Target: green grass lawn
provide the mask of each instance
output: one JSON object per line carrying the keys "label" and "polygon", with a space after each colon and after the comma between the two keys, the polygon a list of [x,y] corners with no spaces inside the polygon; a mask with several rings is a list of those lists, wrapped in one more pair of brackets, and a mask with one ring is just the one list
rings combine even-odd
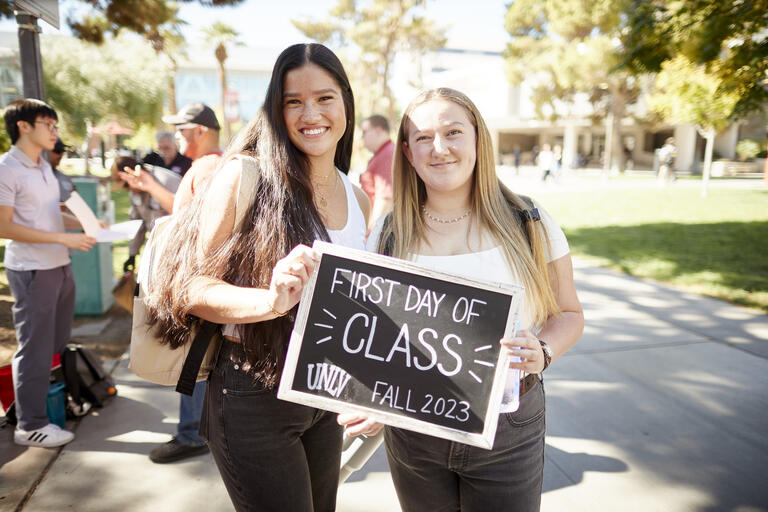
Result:
{"label": "green grass lawn", "polygon": [[565,230],[574,255],[603,266],[607,266],[635,276],[662,281],[713,297],[768,311],[768,190],[711,188],[708,197],[702,199],[699,187],[637,188],[544,192],[534,195]]}

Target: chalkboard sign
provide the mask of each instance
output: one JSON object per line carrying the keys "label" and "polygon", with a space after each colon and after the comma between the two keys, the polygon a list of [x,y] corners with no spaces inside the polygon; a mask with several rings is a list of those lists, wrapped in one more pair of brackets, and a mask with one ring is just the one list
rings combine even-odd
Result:
{"label": "chalkboard sign", "polygon": [[508,373],[508,357],[498,341],[504,336],[512,336],[523,288],[480,282],[433,271],[406,261],[316,241],[314,247],[322,253],[320,263],[303,292],[278,392],[278,398],[337,412],[361,411],[383,423],[485,448],[492,448],[501,400]]}

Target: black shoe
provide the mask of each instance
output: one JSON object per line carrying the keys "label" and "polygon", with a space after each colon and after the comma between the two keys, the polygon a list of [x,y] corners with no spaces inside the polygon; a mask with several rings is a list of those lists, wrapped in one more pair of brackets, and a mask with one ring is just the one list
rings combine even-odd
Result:
{"label": "black shoe", "polygon": [[196,446],[183,444],[174,437],[172,440],[155,448],[149,454],[150,460],[155,463],[168,463],[195,456],[206,454],[209,450],[207,445]]}

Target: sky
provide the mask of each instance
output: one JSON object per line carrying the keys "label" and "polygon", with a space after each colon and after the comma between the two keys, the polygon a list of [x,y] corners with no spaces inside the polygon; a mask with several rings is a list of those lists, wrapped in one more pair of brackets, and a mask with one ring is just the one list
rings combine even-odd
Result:
{"label": "sky", "polygon": [[[307,39],[291,25],[290,19],[302,19],[319,20],[327,18],[328,11],[336,4],[336,0],[246,0],[236,8],[206,8],[195,2],[183,3],[179,16],[188,22],[190,26],[186,29],[188,41],[200,36],[198,30],[216,21],[220,21],[230,25],[240,32],[242,41],[249,46],[273,48],[281,48]],[[490,51],[501,51],[509,37],[503,27],[506,0],[427,0],[426,17],[447,28],[448,48],[476,49]],[[43,21],[38,22],[45,34],[68,33],[65,21],[68,12],[82,4],[72,0],[60,0],[60,17],[63,29],[59,32]],[[16,31],[15,21],[7,20],[0,23],[0,31]]]}

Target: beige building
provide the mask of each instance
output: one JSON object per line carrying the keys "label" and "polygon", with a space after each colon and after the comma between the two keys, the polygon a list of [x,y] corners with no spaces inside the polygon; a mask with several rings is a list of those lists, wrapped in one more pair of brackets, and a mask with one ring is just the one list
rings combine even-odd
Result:
{"label": "beige building", "polygon": [[[444,49],[427,55],[421,64],[422,88],[446,86],[462,91],[474,101],[483,115],[491,131],[499,163],[512,163],[514,148],[519,147],[523,164],[531,163],[532,151],[546,143],[562,146],[564,167],[574,168],[586,165],[600,167],[605,144],[605,125],[592,123],[593,109],[585,95],[577,96],[573,103],[555,105],[558,117],[555,121],[543,120],[535,113],[530,80],[516,86],[510,84],[505,74],[503,58],[500,53],[470,50]],[[662,145],[667,137],[674,136],[678,149],[677,168],[682,171],[700,172],[704,151],[704,140],[693,125],[659,126],[645,126],[634,121],[634,117],[643,118],[645,106],[640,102],[629,109],[629,115],[621,122],[621,135],[625,152],[632,167],[639,169],[652,169],[654,165],[654,151]],[[766,122],[764,116],[756,116],[751,119],[733,124],[715,139],[715,158],[736,159],[736,142],[746,138],[766,140]],[[406,105],[418,89],[411,84],[398,84],[396,91],[402,105]],[[410,65],[405,58],[398,62],[399,70]],[[412,71],[404,76],[414,76]]]}

